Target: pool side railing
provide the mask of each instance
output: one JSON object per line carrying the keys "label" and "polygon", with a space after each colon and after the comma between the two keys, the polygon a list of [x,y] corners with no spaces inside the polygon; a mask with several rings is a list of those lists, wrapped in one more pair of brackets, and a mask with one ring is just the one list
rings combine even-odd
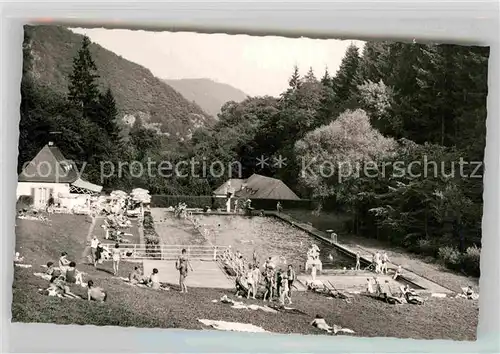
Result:
{"label": "pool side railing", "polygon": [[[139,260],[151,259],[160,260],[176,260],[180,256],[182,249],[186,249],[188,257],[193,260],[210,261],[216,261],[227,248],[228,250],[228,246],[195,245],[157,245],[135,244],[123,243],[125,244],[119,244],[119,248],[121,251],[122,259]],[[115,244],[103,244],[103,246],[109,250],[115,247]]]}

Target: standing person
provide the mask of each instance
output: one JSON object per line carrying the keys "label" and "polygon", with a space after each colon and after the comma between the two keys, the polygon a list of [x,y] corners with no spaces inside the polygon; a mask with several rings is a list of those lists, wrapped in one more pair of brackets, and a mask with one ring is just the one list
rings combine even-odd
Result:
{"label": "standing person", "polygon": [[381,256],[379,251],[376,251],[375,256],[375,271],[376,273],[380,273],[381,269]]}
{"label": "standing person", "polygon": [[290,297],[290,293],[291,289],[289,287],[289,280],[287,276],[288,275],[283,275],[282,280],[280,298],[280,302],[282,306],[284,306],[287,299],[288,299],[290,305],[292,302]]}
{"label": "standing person", "polygon": [[48,199],[46,211],[49,212],[49,209],[52,209],[54,205],[54,198],[52,194],[51,193]]}
{"label": "standing person", "polygon": [[121,255],[121,250],[119,249],[119,245],[117,242],[112,250],[112,251],[113,271],[115,276],[117,275],[119,270],[119,266]]}
{"label": "standing person", "polygon": [[250,264],[248,266],[248,270],[246,274],[247,284],[248,284],[247,295],[247,299],[251,298],[250,297],[250,293],[252,293],[252,298],[255,299],[256,293],[255,288],[256,290],[256,287],[254,283],[255,281],[254,273],[253,270],[254,266]]}
{"label": "standing person", "polygon": [[275,281],[276,291],[275,293],[277,297],[280,297],[282,288],[281,289],[283,275],[281,269],[278,269],[275,275]]}
{"label": "standing person", "polygon": [[280,202],[278,200],[277,205],[277,212],[280,213],[282,212],[282,206]]}
{"label": "standing person", "polygon": [[185,283],[185,278],[187,277],[188,271],[188,266],[191,271],[193,271],[193,269],[189,260],[187,256],[187,252],[186,249],[182,249],[181,254],[177,262],[176,263],[176,267],[179,271],[179,278],[180,292],[183,293],[187,293],[187,287]]}
{"label": "standing person", "polygon": [[370,278],[367,278],[367,290],[366,290],[368,294],[373,294],[374,292],[373,285]]}
{"label": "standing person", "polygon": [[102,263],[102,254],[104,250],[101,243],[99,241],[96,250],[96,265],[97,267],[97,263]]}
{"label": "standing person", "polygon": [[356,253],[356,261],[355,270],[360,270],[360,255],[359,251],[357,252]]}
{"label": "standing person", "polygon": [[96,235],[94,235],[91,241],[91,255],[92,261],[95,268],[97,265],[97,248],[99,244],[99,240],[98,240]]}
{"label": "standing person", "polygon": [[253,278],[253,291],[252,289],[253,295],[253,299],[255,299],[257,294],[257,291],[260,280],[260,271],[258,265],[254,265],[253,268],[252,272]]}
{"label": "standing person", "polygon": [[313,281],[317,280],[316,279],[317,270],[316,265],[317,264],[313,263],[311,269],[311,276]]}
{"label": "standing person", "polygon": [[291,298],[293,284],[295,279],[296,279],[296,275],[295,270],[294,270],[292,265],[290,263],[288,266],[287,274],[287,278],[289,293],[288,297],[290,305],[292,303]]}
{"label": "standing person", "polygon": [[382,263],[381,267],[381,271],[383,274],[387,274],[388,266],[389,259],[387,253],[384,251],[382,255],[381,263]]}
{"label": "standing person", "polygon": [[271,301],[273,297],[274,279],[273,268],[268,267],[265,271],[265,275],[266,291],[264,295],[263,299],[265,302],[268,294],[269,296],[269,301]]}

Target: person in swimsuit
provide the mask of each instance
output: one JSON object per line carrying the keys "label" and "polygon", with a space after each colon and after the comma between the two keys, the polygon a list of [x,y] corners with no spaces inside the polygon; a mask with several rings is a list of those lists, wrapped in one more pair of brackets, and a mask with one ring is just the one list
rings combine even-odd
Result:
{"label": "person in swimsuit", "polygon": [[91,250],[90,248],[92,262],[93,262],[95,268],[97,265],[97,248],[99,244],[99,239],[98,241],[97,236],[94,235],[90,243],[91,245]]}
{"label": "person in swimsuit", "polygon": [[72,261],[67,269],[65,275],[65,279],[67,283],[72,284],[81,284],[83,283],[82,274],[76,270],[76,263]]}
{"label": "person in swimsuit", "polygon": [[153,289],[158,290],[161,288],[161,284],[159,278],[159,272],[157,268],[153,268],[152,273],[148,281],[148,286],[152,288]]}
{"label": "person in swimsuit", "polygon": [[274,283],[275,276],[273,268],[268,267],[265,271],[265,275],[266,291],[264,295],[263,299],[265,302],[268,294],[269,296],[269,301],[271,301],[273,297],[273,293]]}
{"label": "person in swimsuit", "polygon": [[287,275],[283,275],[282,278],[281,290],[280,299],[280,304],[284,306],[287,299],[288,299],[290,305],[292,302],[290,296],[289,280]]}
{"label": "person in swimsuit", "polygon": [[294,270],[292,265],[290,263],[288,266],[287,274],[288,288],[289,292],[288,297],[290,304],[292,303],[291,298],[293,284],[295,279],[296,279],[296,275],[295,270]]}
{"label": "person in swimsuit", "polygon": [[121,255],[121,250],[119,249],[119,245],[117,242],[112,250],[112,251],[113,271],[115,276],[117,275],[119,270],[119,266]]}
{"label": "person in swimsuit", "polygon": [[103,291],[103,289],[94,285],[94,282],[90,279],[87,284],[88,290],[87,295],[88,293],[88,301],[94,300],[95,301],[99,302],[103,302],[107,300],[107,293]]}
{"label": "person in swimsuit", "polygon": [[181,293],[187,293],[187,287],[185,283],[185,278],[187,277],[188,271],[188,266],[191,271],[193,271],[193,269],[191,265],[187,256],[187,252],[186,249],[182,249],[181,254],[177,262],[176,266],[179,271],[180,275],[179,280],[180,289]]}
{"label": "person in swimsuit", "polygon": [[65,274],[70,262],[67,258],[67,254],[66,252],[62,252],[61,256],[59,259],[59,268],[62,274],[65,275]]}
{"label": "person in swimsuit", "polygon": [[48,262],[47,265],[47,269],[45,273],[46,274],[52,277],[53,276],[59,277],[61,275],[61,271],[59,269],[55,268],[53,262]]}
{"label": "person in swimsuit", "polygon": [[253,262],[256,267],[258,264],[258,258],[256,250],[254,250],[253,255]]}
{"label": "person in swimsuit", "polygon": [[248,286],[247,297],[248,300],[250,297],[251,292],[252,294],[252,298],[255,299],[256,293],[256,288],[254,275],[253,268],[254,266],[250,264],[248,266],[248,270],[246,274],[247,282]]}
{"label": "person in swimsuit", "polygon": [[356,259],[355,270],[360,270],[360,253],[358,252],[356,252]]}
{"label": "person in swimsuit", "polygon": [[381,273],[386,274],[387,274],[388,266],[389,259],[387,254],[385,251],[382,255],[381,260]]}

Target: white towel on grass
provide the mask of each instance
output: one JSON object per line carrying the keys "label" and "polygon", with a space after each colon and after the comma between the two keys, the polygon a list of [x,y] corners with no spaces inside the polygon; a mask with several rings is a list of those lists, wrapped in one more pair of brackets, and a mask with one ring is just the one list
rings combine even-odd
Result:
{"label": "white towel on grass", "polygon": [[433,297],[442,298],[446,298],[446,294],[440,293],[432,293],[431,296]]}
{"label": "white towel on grass", "polygon": [[22,268],[31,268],[32,266],[33,265],[27,264],[23,264],[15,263],[15,266]]}
{"label": "white towel on grass", "polygon": [[229,331],[241,332],[256,333],[267,333],[267,331],[260,327],[251,324],[235,322],[217,321],[213,320],[201,319],[197,320],[206,326],[210,326],[218,330]]}
{"label": "white towel on grass", "polygon": [[50,281],[51,277],[50,275],[43,273],[34,273],[34,275],[45,280]]}

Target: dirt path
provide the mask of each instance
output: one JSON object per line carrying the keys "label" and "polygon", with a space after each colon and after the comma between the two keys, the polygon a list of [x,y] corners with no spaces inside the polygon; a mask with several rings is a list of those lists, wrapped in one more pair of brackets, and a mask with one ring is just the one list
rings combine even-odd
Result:
{"label": "dirt path", "polygon": [[83,262],[89,254],[90,250],[90,246],[88,243],[92,238],[93,233],[96,223],[98,217],[92,217],[92,221],[90,226],[89,227],[86,238],[87,244],[85,248],[82,253],[81,258]]}

